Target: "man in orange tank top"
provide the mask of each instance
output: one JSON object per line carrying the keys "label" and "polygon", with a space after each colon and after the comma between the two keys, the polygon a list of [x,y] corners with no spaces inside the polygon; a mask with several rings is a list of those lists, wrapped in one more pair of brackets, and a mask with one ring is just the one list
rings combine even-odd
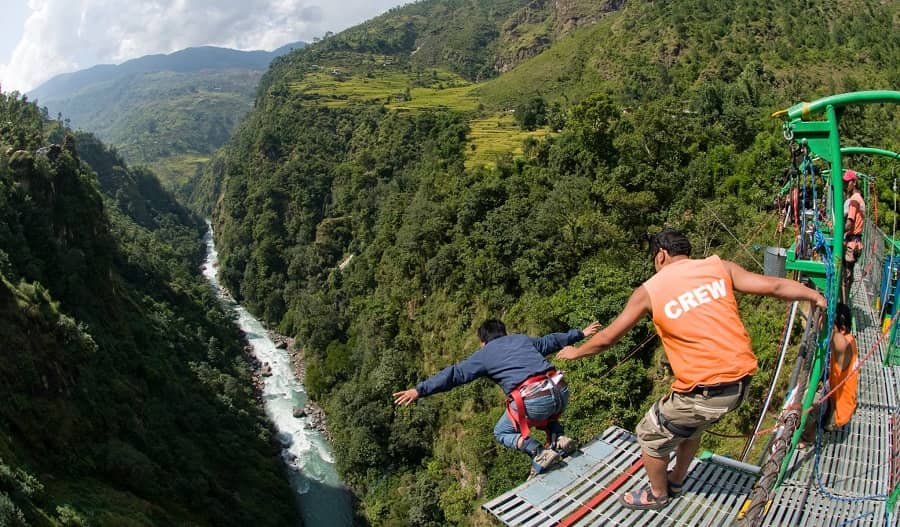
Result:
{"label": "man in orange tank top", "polygon": [[844,205],[845,224],[844,229],[844,288],[842,298],[847,301],[852,285],[855,265],[858,260],[863,248],[862,241],[865,219],[865,201],[859,188],[858,177],[854,170],[847,169],[842,176],[847,196]]}
{"label": "man in orange tank top", "polygon": [[[670,498],[679,495],[690,464],[699,447],[702,432],[741,404],[747,395],[752,375],[757,371],[757,361],[748,335],[740,319],[734,291],[774,297],[789,301],[802,300],[813,302],[824,309],[827,300],[818,292],[792,280],[765,276],[747,271],[737,264],[713,256],[703,259],[690,259],[691,244],[684,235],[672,229],[665,229],[651,239],[651,248],[656,274],[636,289],[617,318],[580,347],[567,346],[556,356],[561,359],[572,359],[596,354],[612,346],[645,316],[650,314],[661,339],[675,377],[671,392],[655,403],[638,425],[636,430],[650,485],[622,496],[623,505],[636,509],[660,509],[667,505]],[[676,462],[671,472],[666,475],[671,452],[676,452]]]}

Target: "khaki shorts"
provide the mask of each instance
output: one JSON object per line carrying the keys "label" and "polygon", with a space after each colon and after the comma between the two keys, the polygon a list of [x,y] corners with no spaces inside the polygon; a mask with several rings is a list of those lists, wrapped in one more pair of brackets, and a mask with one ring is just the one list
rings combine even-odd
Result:
{"label": "khaki shorts", "polygon": [[[636,434],[643,451],[653,457],[666,458],[685,440],[698,438],[704,431],[740,405],[749,393],[749,381],[747,381],[741,390],[722,395],[708,396],[701,393],[689,393],[671,392],[653,405],[637,426]],[[662,424],[660,420],[667,420],[671,423],[668,428]],[[669,428],[681,429],[682,434],[677,434]],[[656,418],[659,411],[661,419]]]}

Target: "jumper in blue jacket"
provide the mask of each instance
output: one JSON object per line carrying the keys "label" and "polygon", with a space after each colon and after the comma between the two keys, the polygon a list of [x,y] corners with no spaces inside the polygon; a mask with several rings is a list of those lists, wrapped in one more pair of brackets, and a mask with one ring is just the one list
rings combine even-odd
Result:
{"label": "jumper in blue jacket", "polygon": [[488,376],[501,387],[506,395],[528,378],[550,370],[554,367],[545,357],[579,341],[584,338],[582,330],[572,329],[564,333],[554,333],[538,338],[520,334],[507,335],[490,341],[463,361],[447,367],[425,380],[417,384],[416,388],[420,397],[442,392],[484,376]]}

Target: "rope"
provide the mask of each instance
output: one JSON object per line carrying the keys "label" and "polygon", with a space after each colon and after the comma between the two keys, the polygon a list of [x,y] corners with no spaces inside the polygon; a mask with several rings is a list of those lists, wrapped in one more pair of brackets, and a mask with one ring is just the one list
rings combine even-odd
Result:
{"label": "rope", "polygon": [[620,360],[612,367],[597,378],[598,381],[604,379],[611,374],[644,347],[645,345],[658,336],[656,333],[651,333],[643,342],[633,347],[625,357]]}
{"label": "rope", "polygon": [[[788,307],[788,316],[783,329],[779,356],[776,368],[771,381],[769,389],[763,403],[761,411],[754,429],[754,435],[758,432],[762,426],[766,414],[773,398],[776,386],[785,358],[790,339],[790,333],[795,321],[799,303],[795,301]],[[756,436],[751,435],[745,445],[741,457],[741,461],[745,461],[751,450]]]}
{"label": "rope", "polygon": [[799,372],[805,368],[808,348],[816,346],[816,332],[822,312],[814,305],[808,321],[800,347],[799,357],[792,375],[792,383],[797,382],[787,395],[785,406],[780,416],[778,425],[772,429],[777,431],[768,447],[770,454],[760,469],[760,475],[745,504],[744,524],[754,527],[760,525],[772,498],[772,492],[780,477],[783,460],[790,450],[792,438],[802,419],[800,408],[797,402],[805,390],[805,386],[808,381],[806,376],[799,376]]}
{"label": "rope", "polygon": [[[753,254],[742,243],[722,221],[715,213],[714,211],[710,210],[711,214],[715,217],[716,221],[727,231],[738,244],[739,248],[741,248],[757,265],[760,269],[764,269],[763,264],[759,262]],[[759,228],[756,233],[758,235]]]}
{"label": "rope", "polygon": [[871,511],[859,515],[852,518],[848,519],[841,523],[839,527],[844,527],[852,523],[860,520],[868,516],[873,515],[875,511]]}
{"label": "rope", "polygon": [[[845,502],[851,502],[877,500],[881,501],[887,499],[887,495],[874,495],[858,497],[841,496],[828,491],[822,482],[820,469],[821,451],[821,441],[823,433],[823,423],[825,411],[824,402],[830,397],[861,368],[862,364],[873,355],[884,335],[879,338],[863,360],[858,363],[844,378],[833,387],[829,387],[829,377],[831,350],[831,341],[833,334],[833,309],[829,306],[830,317],[828,334],[826,340],[825,366],[822,371],[822,384],[826,392],[818,404],[819,410],[819,419],[817,419],[814,465],[814,471],[817,487],[821,494],[833,500]],[[828,289],[833,288],[833,271],[827,283]],[[826,263],[826,273],[828,274],[829,267],[833,269],[833,261],[830,266]]]}
{"label": "rope", "polygon": [[[796,412],[802,407],[794,402],[783,406],[782,411],[774,425],[768,428],[751,433],[745,434],[725,434],[706,429],[706,432],[716,436],[728,438],[748,438],[765,436],[773,432],[786,425],[789,417],[797,416],[798,420],[803,415]],[[806,353],[805,346],[810,346],[815,342],[810,340],[812,330],[818,323],[819,316],[820,311],[813,306],[813,312],[807,319],[806,326],[800,348],[801,348],[792,374],[792,378],[789,384],[794,384],[798,375],[798,370],[801,366],[801,361],[805,361]],[[790,390],[785,398],[786,401],[793,401],[797,387],[796,386]]]}

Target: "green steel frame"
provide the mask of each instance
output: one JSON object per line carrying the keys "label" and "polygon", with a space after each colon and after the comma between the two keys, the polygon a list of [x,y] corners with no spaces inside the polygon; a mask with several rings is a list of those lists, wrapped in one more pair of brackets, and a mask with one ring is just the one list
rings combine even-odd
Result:
{"label": "green steel frame", "polygon": [[[792,139],[807,145],[811,151],[830,164],[832,219],[833,228],[831,240],[832,254],[836,276],[839,284],[842,271],[844,230],[843,209],[842,154],[871,154],[899,158],[898,154],[890,151],[864,147],[840,147],[838,108],[849,105],[887,103],[900,104],[900,91],[876,90],[840,94],[822,98],[810,103],[801,102],[787,109],[773,113],[771,117],[784,118],[783,132],[786,139]],[[796,253],[796,247],[792,246],[788,251],[785,269],[799,271],[811,279],[816,286],[825,292],[826,274],[824,262],[798,259]],[[790,449],[784,459],[776,485],[780,485],[792,454],[806,423],[807,411],[813,402],[818,383],[810,382],[804,397],[801,422],[794,434]],[[811,380],[820,378],[824,367],[825,343],[820,340],[810,373]],[[828,305],[837,305],[840,286],[833,289]],[[824,114],[824,120],[810,120]]]}

